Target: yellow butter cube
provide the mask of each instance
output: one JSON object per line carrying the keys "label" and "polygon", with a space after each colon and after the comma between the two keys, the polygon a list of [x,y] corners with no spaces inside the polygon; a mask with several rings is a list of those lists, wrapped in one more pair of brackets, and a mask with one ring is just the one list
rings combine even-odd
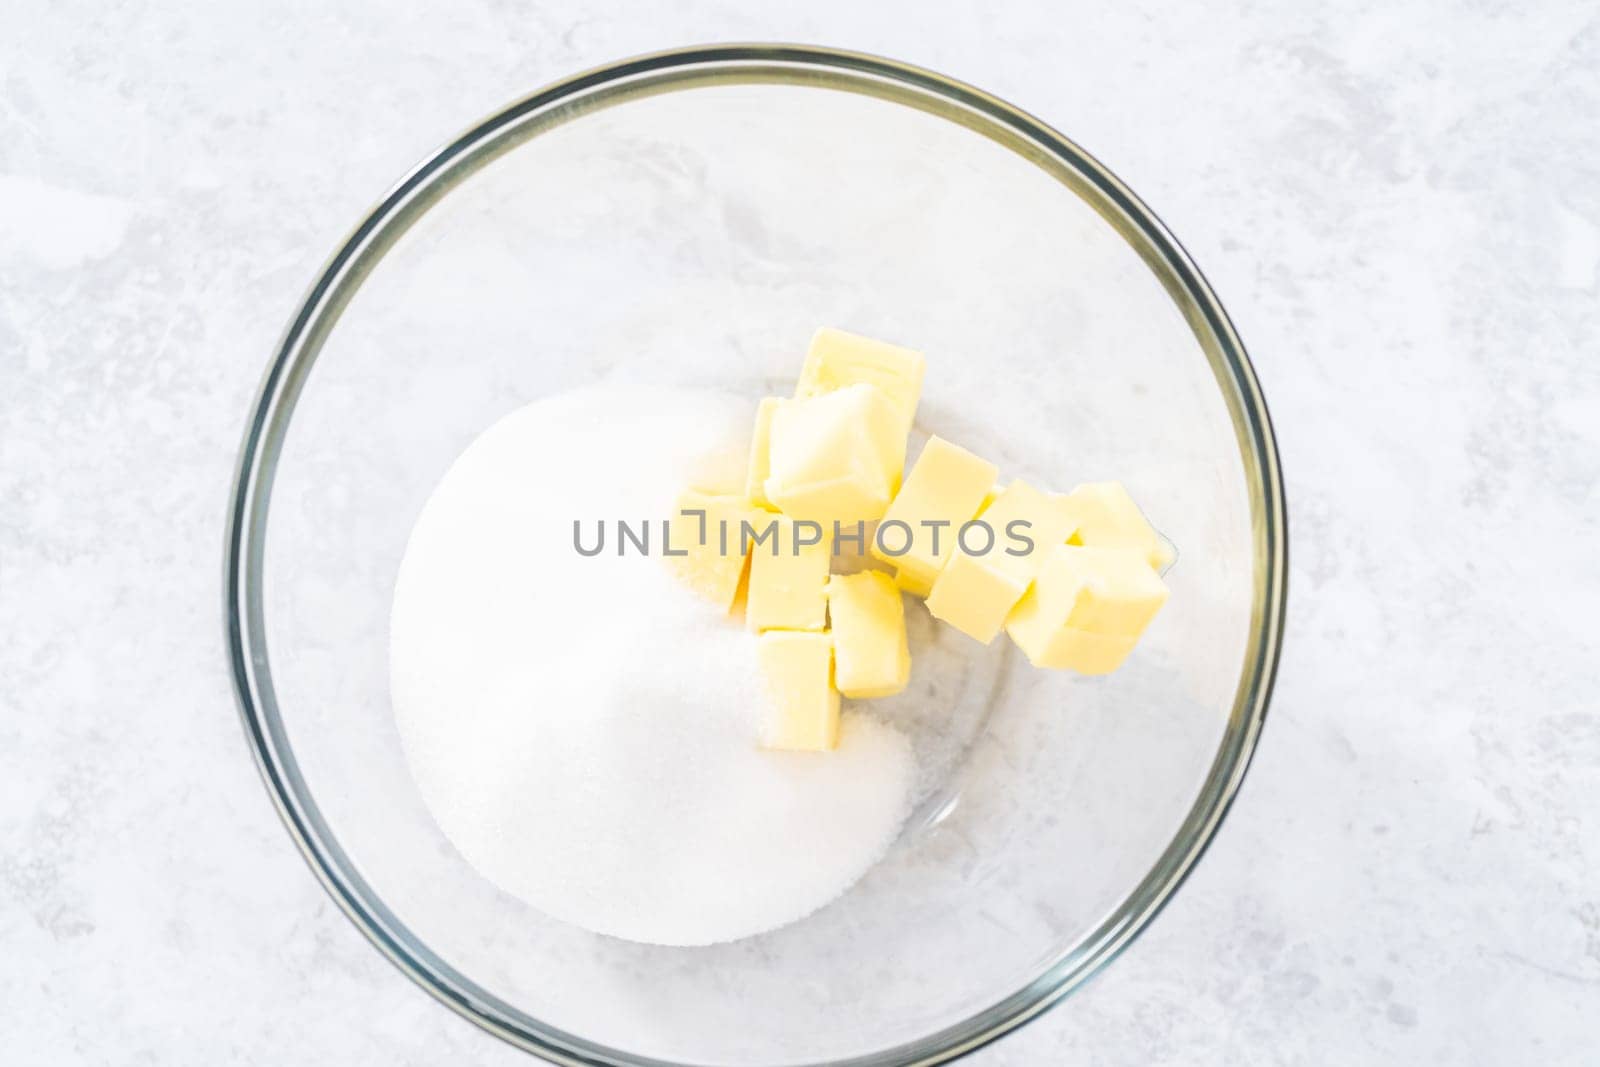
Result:
{"label": "yellow butter cube", "polygon": [[757,413],[748,460],[745,493],[754,505],[761,507],[771,506],[771,501],[766,497],[765,483],[770,471],[770,435],[772,418],[782,399],[769,397],[761,400],[758,406]]}
{"label": "yellow butter cube", "polygon": [[757,637],[757,656],[765,687],[766,698],[760,732],[761,748],[802,751],[825,751],[837,747],[841,696],[832,683],[832,639],[829,633],[770,630]]}
{"label": "yellow butter cube", "polygon": [[814,396],[850,385],[865,384],[878,388],[900,414],[902,435],[910,431],[920,397],[926,362],[921,352],[832,328],[821,328],[813,337],[802,368],[796,392],[797,397]]}
{"label": "yellow butter cube", "polygon": [[957,552],[951,557],[933,584],[926,601],[930,614],[984,644],[991,643],[1004,624],[1008,614],[1028,589],[1028,582],[989,567],[979,558]]}
{"label": "yellow butter cube", "polygon": [[663,558],[669,567],[693,592],[725,611],[732,610],[748,559],[740,538],[744,521],[759,521],[763,514],[742,496],[716,495],[686,491],[678,500],[663,536]]}
{"label": "yellow butter cube", "polygon": [[1034,667],[1061,670],[1071,670],[1083,675],[1102,675],[1111,673],[1121,666],[1138,642],[1138,637],[1096,634],[1070,629],[1061,629],[1047,635],[1039,645],[1024,649]]}
{"label": "yellow butter cube", "polygon": [[894,575],[894,581],[898,587],[918,597],[925,598],[931,593],[932,582],[923,580],[906,571],[897,569]]}
{"label": "yellow butter cube", "polygon": [[832,576],[828,584],[829,611],[834,639],[835,685],[843,695],[853,698],[875,698],[891,696],[904,690],[909,680],[910,658],[903,602],[899,590],[888,574],[876,571],[864,571],[853,574]]}
{"label": "yellow butter cube", "polygon": [[1097,645],[1100,658],[1091,661],[1100,665],[1115,658],[1104,653],[1118,646],[1118,642],[1089,642],[1077,637],[1061,637],[1065,633],[1124,639],[1134,643],[1168,597],[1167,587],[1149,563],[1147,555],[1137,549],[1058,545],[1048,556],[1030,588],[1012,610],[1006,622],[1006,630],[1035,666],[1080,669],[1067,660],[1069,648],[1073,657],[1083,657],[1086,645]]}
{"label": "yellow butter cube", "polygon": [[959,527],[976,516],[999,471],[995,465],[936,436],[930,438],[880,522],[872,550],[875,557],[895,567],[907,580],[930,588],[954,548]]}
{"label": "yellow butter cube", "polygon": [[1051,550],[1065,542],[1075,526],[1062,498],[1039,490],[1018,479],[993,498],[964,538],[957,529],[955,552],[932,585],[926,604],[931,614],[981,642],[989,644],[1005,625],[1006,617],[1040,569]]}
{"label": "yellow butter cube", "polygon": [[1098,548],[1068,544],[1056,547],[1046,559],[1034,583],[1054,596],[1067,610],[1061,621],[1066,628],[1101,634],[1136,637],[1143,631],[1168,598],[1168,588],[1141,551],[1128,548]]}
{"label": "yellow butter cube", "polygon": [[787,401],[774,408],[771,418],[765,497],[788,516],[821,522],[831,531],[831,522],[849,523],[880,518],[899,483],[904,462],[905,436],[894,408],[874,386],[858,384],[808,398]]}
{"label": "yellow butter cube", "polygon": [[1117,481],[1081,484],[1064,498],[1077,528],[1071,539],[1073,543],[1093,547],[1126,547],[1143,551],[1152,566],[1159,571],[1173,561],[1172,548],[1153,528],[1122,484]]}
{"label": "yellow butter cube", "polygon": [[775,536],[758,545],[752,545],[746,611],[747,627],[756,632],[772,629],[822,631],[827,625],[827,591],[831,550],[824,532],[819,525],[803,523],[797,528],[795,521],[783,516],[768,516],[766,521],[775,525]]}

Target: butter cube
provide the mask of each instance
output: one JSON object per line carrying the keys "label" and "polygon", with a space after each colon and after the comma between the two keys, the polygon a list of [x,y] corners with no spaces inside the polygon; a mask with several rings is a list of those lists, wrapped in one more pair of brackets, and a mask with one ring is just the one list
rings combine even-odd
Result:
{"label": "butter cube", "polygon": [[1172,547],[1155,531],[1121,483],[1115,482],[1081,484],[1064,498],[1078,528],[1071,539],[1072,543],[1093,547],[1124,547],[1137,549],[1145,553],[1152,567],[1160,571],[1173,561]]}
{"label": "butter cube", "polygon": [[748,559],[741,543],[742,523],[747,520],[758,522],[763,514],[742,496],[714,495],[691,491],[680,495],[664,535],[663,554],[666,564],[693,592],[725,611],[732,611]]}
{"label": "butter cube", "polygon": [[825,751],[837,747],[841,696],[831,683],[832,638],[829,633],[770,630],[757,637],[757,656],[767,695],[760,732],[760,746],[769,749],[804,751]]}
{"label": "butter cube", "polygon": [[1063,498],[1037,490],[1019,479],[1000,492],[978,517],[986,529],[974,528],[964,544],[958,530],[955,552],[932,585],[927,601],[929,613],[987,645],[998,635],[1008,615],[1055,547],[1065,543],[1075,526]]}
{"label": "butter cube", "polygon": [[959,553],[952,556],[933,584],[926,601],[930,614],[984,644],[991,643],[1005,622],[1007,616],[1028,588],[1028,582],[987,566],[980,558]]}
{"label": "butter cube", "polygon": [[1068,609],[1061,621],[1068,628],[1101,634],[1138,637],[1168,598],[1168,588],[1141,551],[1127,548],[1095,548],[1068,544],[1056,547],[1046,559],[1035,584],[1061,598],[1057,601]]}
{"label": "butter cube", "polygon": [[859,383],[817,396],[783,402],[771,415],[769,447],[769,473],[765,483],[765,497],[790,517],[821,522],[831,532],[831,522],[849,523],[880,518],[899,483],[904,462],[905,434],[895,409],[875,387]]}
{"label": "butter cube", "polygon": [[[875,557],[893,566],[909,581],[931,588],[933,582],[953,551],[959,526],[976,516],[999,471],[996,466],[936,436],[931,437],[881,520],[872,550]],[[905,545],[908,551],[896,556],[884,548],[898,549]]]}
{"label": "butter cube", "polygon": [[903,601],[894,581],[885,572],[864,571],[853,574],[832,576],[828,584],[828,602],[834,640],[835,684],[843,695],[853,698],[875,698],[891,696],[904,690],[909,680],[910,658]]}
{"label": "butter cube", "polygon": [[[1035,666],[1074,669],[1086,673],[1103,673],[1120,663],[1127,650],[1120,647],[1125,640],[1130,648],[1169,596],[1167,587],[1150,565],[1147,554],[1136,549],[1083,547],[1068,544],[1056,547],[1045,560],[1031,587],[1014,607],[1006,621],[1006,630]],[[1090,636],[1120,640],[1090,641]]]}
{"label": "butter cube", "polygon": [[815,396],[855,384],[866,384],[878,388],[900,414],[902,435],[910,431],[920,397],[926,362],[921,352],[832,328],[821,328],[813,337],[802,368],[796,392],[797,397]]}
{"label": "butter cube", "polygon": [[[747,628],[757,632],[773,629],[823,631],[827,624],[827,589],[831,551],[827,538],[822,531],[802,525],[797,532],[795,522],[787,517],[767,515],[765,521],[775,526],[775,536],[759,545],[752,545],[746,612]],[[803,540],[809,541],[814,533],[818,539],[815,544],[799,544]]]}
{"label": "butter cube", "polygon": [[771,506],[771,501],[766,497],[765,483],[770,471],[770,434],[773,415],[783,400],[773,397],[761,399],[758,408],[748,460],[745,493],[754,505],[765,508]]}

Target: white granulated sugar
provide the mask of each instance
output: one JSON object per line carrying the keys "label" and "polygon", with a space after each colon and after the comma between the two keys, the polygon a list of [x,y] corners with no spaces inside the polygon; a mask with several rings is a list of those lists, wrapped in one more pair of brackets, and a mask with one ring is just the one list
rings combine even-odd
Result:
{"label": "white granulated sugar", "polygon": [[588,547],[598,519],[660,520],[691,471],[741,454],[755,405],[714,393],[608,387],[575,391],[539,401],[500,420],[462,454],[429,499],[414,529],[397,580],[391,630],[392,694],[400,733],[420,792],[445,834],[482,875],[549,915],[599,933],[664,945],[703,945],[750,936],[801,919],[845,891],[885,852],[906,816],[914,774],[910,747],[900,731],[860,712],[846,712],[839,748],[833,753],[770,753],[755,747],[761,688],[752,636],[676,584],[659,558],[616,554],[613,527],[603,554],[584,559],[573,548],[572,522],[582,520]]}

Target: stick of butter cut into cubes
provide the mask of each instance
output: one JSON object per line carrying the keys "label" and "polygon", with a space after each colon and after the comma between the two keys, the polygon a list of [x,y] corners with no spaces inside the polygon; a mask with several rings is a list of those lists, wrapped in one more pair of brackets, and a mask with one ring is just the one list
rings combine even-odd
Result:
{"label": "stick of butter cut into cubes", "polygon": [[[1061,496],[1017,480],[1001,488],[997,466],[942,438],[932,436],[902,481],[907,439],[920,398],[926,359],[917,351],[828,327],[813,336],[793,398],[765,397],[757,409],[743,495],[684,494],[677,507],[704,511],[709,536],[671,563],[689,588],[731,613],[743,598],[746,627],[757,633],[757,659],[767,690],[759,744],[775,750],[824,751],[838,746],[841,695],[860,700],[893,696],[908,686],[911,662],[901,590],[925,598],[930,614],[986,645],[1004,630],[1036,667],[1104,675],[1120,666],[1169,595],[1160,573],[1175,555],[1118,482],[1087,483]],[[880,524],[869,553],[892,570],[830,575],[834,522],[850,529],[875,519]],[[771,523],[775,533],[745,550],[744,522],[760,533]],[[717,534],[729,529],[731,545]]]}

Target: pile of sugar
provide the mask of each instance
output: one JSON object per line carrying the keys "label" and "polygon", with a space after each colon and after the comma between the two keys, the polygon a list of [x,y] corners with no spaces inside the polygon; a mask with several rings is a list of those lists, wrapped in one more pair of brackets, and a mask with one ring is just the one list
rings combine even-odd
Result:
{"label": "pile of sugar", "polygon": [[761,688],[752,636],[680,588],[658,558],[616,555],[614,526],[604,554],[585,559],[573,548],[573,520],[582,520],[588,547],[598,519],[658,520],[697,466],[732,463],[746,439],[753,405],[718,393],[594,387],[541,400],[498,421],[461,455],[429,499],[413,531],[398,577],[391,624],[391,686],[400,734],[419,790],[445,835],[482,875],[550,916],[600,933],[665,945],[702,945],[750,936],[800,919],[843,893],[885,852],[907,814],[915,771],[908,742],[899,731],[860,712],[846,712],[838,751],[823,754],[762,752],[754,743]]}

